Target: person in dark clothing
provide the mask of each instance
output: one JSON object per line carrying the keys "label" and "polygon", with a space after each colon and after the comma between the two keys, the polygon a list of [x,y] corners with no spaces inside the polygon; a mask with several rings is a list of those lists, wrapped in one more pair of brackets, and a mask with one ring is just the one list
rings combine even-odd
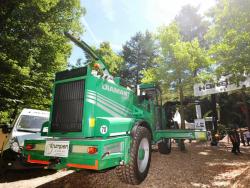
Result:
{"label": "person in dark clothing", "polygon": [[236,140],[237,140],[236,151],[241,154],[240,149],[240,137],[238,132],[236,131],[238,130],[235,130]]}
{"label": "person in dark clothing", "polygon": [[242,153],[240,151],[240,138],[238,133],[236,129],[231,129],[233,130],[229,131],[229,136],[230,140],[232,143],[233,147],[232,149],[232,153],[236,154],[237,155],[238,153]]}

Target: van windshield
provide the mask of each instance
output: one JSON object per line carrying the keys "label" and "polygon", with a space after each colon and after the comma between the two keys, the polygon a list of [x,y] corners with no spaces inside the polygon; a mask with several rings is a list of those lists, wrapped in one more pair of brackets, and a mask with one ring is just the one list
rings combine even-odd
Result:
{"label": "van windshield", "polygon": [[40,132],[42,125],[44,122],[48,121],[48,117],[34,116],[26,115],[22,115],[18,123],[17,128],[19,130],[35,132]]}

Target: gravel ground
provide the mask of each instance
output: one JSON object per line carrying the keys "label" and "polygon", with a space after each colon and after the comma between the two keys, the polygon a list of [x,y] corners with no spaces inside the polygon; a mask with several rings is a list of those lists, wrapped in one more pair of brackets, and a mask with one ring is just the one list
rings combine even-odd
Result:
{"label": "gravel ground", "polygon": [[235,155],[230,152],[230,148],[224,146],[214,147],[205,144],[191,143],[186,144],[187,151],[183,153],[174,145],[170,155],[163,155],[157,152],[157,148],[153,150],[151,165],[148,176],[144,182],[137,186],[128,185],[121,183],[114,173],[114,170],[110,170],[105,172],[81,171],[77,172],[71,171],[58,171],[60,172],[42,170],[22,171],[10,171],[5,174],[5,177],[0,179],[0,187],[6,188],[25,187],[25,188],[34,187],[46,188],[48,187],[59,188],[82,187],[118,187],[125,188],[136,187],[141,188],[150,187],[154,188],[162,187],[166,188],[181,187],[249,187],[250,181],[250,147],[241,147],[243,155]]}

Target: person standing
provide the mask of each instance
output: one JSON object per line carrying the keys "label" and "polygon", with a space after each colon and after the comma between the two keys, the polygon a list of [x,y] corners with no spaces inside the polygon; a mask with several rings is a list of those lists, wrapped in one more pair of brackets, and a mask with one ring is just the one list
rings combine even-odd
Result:
{"label": "person standing", "polygon": [[249,130],[248,130],[244,133],[246,138],[247,144],[249,147],[250,145],[249,146],[250,139],[250,134]]}
{"label": "person standing", "polygon": [[242,153],[240,151],[240,138],[238,133],[236,129],[234,128],[231,130],[230,130],[228,134],[231,142],[232,142],[233,147],[232,148],[232,153],[236,154],[237,155],[238,153]]}

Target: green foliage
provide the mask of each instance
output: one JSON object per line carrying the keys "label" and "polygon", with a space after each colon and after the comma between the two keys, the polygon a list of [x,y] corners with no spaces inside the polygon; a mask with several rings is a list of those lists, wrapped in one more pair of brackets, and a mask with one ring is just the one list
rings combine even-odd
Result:
{"label": "green foliage", "polygon": [[235,91],[237,92],[229,93],[223,93],[219,95],[218,101],[220,108],[220,123],[228,127],[229,125],[233,125],[237,124],[238,127],[246,127],[247,125],[246,117],[244,117],[245,115],[243,111],[244,111],[244,107],[242,101],[242,95],[240,91]]}
{"label": "green foliage", "polygon": [[112,75],[117,76],[120,74],[122,66],[124,62],[123,58],[115,53],[110,46],[111,45],[107,42],[104,42],[100,44],[100,48],[96,50],[98,51],[97,52],[103,59],[107,65]]}
{"label": "green foliage", "polygon": [[175,92],[175,99],[179,95],[180,105],[181,123],[183,128],[185,127],[184,122],[184,108],[183,103],[185,95],[187,96],[191,96],[193,92],[193,84],[197,75],[198,71],[202,70],[208,67],[211,62],[205,50],[201,48],[197,39],[192,40],[191,42],[187,42],[183,41],[178,27],[176,23],[173,23],[165,27],[161,27],[156,35],[156,37],[159,43],[161,51],[158,60],[158,66],[144,71],[144,78],[141,82],[160,82],[160,83],[164,90],[168,100],[170,95],[171,97]]}
{"label": "green foliage", "polygon": [[123,78],[127,84],[128,85],[135,85],[141,82],[142,77],[143,79],[143,74],[142,72],[147,69],[155,66],[155,60],[157,56],[157,52],[155,42],[151,33],[147,32],[143,34],[139,32],[133,37],[123,46],[122,55],[125,61],[125,64],[123,68],[122,75]]}
{"label": "green foliage", "polygon": [[[95,47],[92,47],[98,56],[104,61],[108,68],[110,73],[114,76],[119,76],[121,71],[122,65],[123,67],[124,62],[123,58],[119,55],[116,54],[112,49],[109,43],[110,42],[102,42],[97,50]],[[75,68],[83,66],[88,63],[95,63],[95,59],[94,61],[86,52],[85,54],[85,60],[81,59],[78,59],[76,64],[71,66],[71,68]]]}
{"label": "green foliage", "polygon": [[168,26],[160,28],[157,33],[156,37],[159,42],[161,49],[160,57],[157,60],[159,66],[144,71],[144,75],[143,82],[160,82],[166,92],[167,90],[174,91],[178,91],[180,87],[184,88],[188,95],[192,95],[193,90],[192,87],[195,80],[198,72],[205,69],[210,66],[212,62],[207,53],[205,49],[201,48],[197,39],[190,42],[186,42],[182,41],[181,35],[178,27],[176,23],[173,23]]}
{"label": "green foliage", "polygon": [[217,62],[218,66],[216,70],[216,73],[218,77],[224,74],[232,74],[231,81],[237,83],[241,80],[245,79],[244,75],[250,74],[250,61],[249,63],[250,55],[250,11],[250,1],[246,0],[220,0],[215,7],[211,10],[209,14],[213,20],[213,24],[207,36],[207,40],[210,41],[211,45],[210,53]]}
{"label": "green foliage", "polygon": [[80,18],[84,13],[84,9],[80,7],[80,0],[67,1],[51,0],[15,0],[11,1],[5,0],[1,2],[0,13],[1,20],[0,21],[0,75],[1,79],[0,84],[0,122],[4,122],[9,118],[13,118],[10,114],[24,107],[46,109],[50,106],[52,81],[54,77],[54,73],[67,67],[67,58],[70,56],[71,46],[68,42],[68,39],[63,36],[63,31],[70,30],[77,34],[82,33],[80,22]]}

